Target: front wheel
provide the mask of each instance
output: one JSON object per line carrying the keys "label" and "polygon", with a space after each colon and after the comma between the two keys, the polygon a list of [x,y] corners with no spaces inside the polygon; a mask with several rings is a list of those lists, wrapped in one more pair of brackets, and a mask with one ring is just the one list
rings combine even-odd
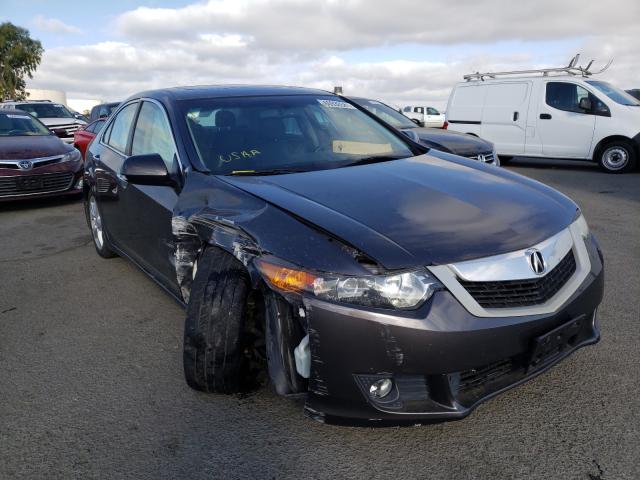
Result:
{"label": "front wheel", "polygon": [[185,378],[190,387],[198,391],[221,393],[237,393],[241,388],[241,375],[246,366],[247,359],[244,353],[244,320],[250,289],[250,281],[244,266],[229,254],[215,247],[208,247],[198,260],[195,278],[192,285],[185,323],[184,338],[183,363]]}
{"label": "front wheel", "polygon": [[609,143],[600,149],[597,160],[601,168],[608,173],[626,173],[634,170],[636,166],[636,153],[631,142],[623,140],[618,140]]}

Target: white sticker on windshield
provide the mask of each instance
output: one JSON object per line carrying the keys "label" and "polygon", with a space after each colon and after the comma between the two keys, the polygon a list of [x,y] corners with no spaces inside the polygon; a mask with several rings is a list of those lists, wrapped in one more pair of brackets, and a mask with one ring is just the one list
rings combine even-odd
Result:
{"label": "white sticker on windshield", "polygon": [[27,119],[27,120],[31,118],[29,116],[21,115],[7,114],[6,116],[9,118]]}
{"label": "white sticker on windshield", "polygon": [[346,102],[342,101],[330,100],[322,99],[318,99],[318,102],[322,105],[329,108],[355,109],[356,109],[354,106]]}

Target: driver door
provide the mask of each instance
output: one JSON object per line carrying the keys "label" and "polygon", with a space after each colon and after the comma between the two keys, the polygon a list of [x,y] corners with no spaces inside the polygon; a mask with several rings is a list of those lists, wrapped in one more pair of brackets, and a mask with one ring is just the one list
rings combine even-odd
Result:
{"label": "driver door", "polygon": [[[167,186],[141,185],[129,183],[120,175],[121,189],[121,200],[127,228],[123,232],[122,243],[127,253],[149,273],[174,294],[179,296],[179,287],[177,282],[175,266],[175,246],[172,231],[172,223],[173,211],[178,199],[179,188]],[[130,155],[136,155],[158,153],[162,158],[171,174],[182,184],[181,169],[178,162],[177,151],[171,127],[163,107],[154,101],[143,100],[132,134]]]}

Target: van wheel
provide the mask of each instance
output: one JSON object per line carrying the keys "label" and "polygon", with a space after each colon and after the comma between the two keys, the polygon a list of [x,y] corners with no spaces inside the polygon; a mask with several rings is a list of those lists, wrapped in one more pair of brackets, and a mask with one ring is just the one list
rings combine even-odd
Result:
{"label": "van wheel", "polygon": [[601,168],[608,173],[626,173],[634,170],[637,162],[636,153],[631,142],[624,140],[616,140],[603,146],[599,151],[597,160]]}
{"label": "van wheel", "polygon": [[247,361],[244,351],[243,333],[245,312],[250,291],[250,281],[244,266],[229,254],[215,247],[206,248],[198,261],[196,274],[192,285],[185,323],[184,338],[183,363],[185,379],[190,387],[199,391],[221,393],[234,393],[239,391],[241,386],[241,375]]}

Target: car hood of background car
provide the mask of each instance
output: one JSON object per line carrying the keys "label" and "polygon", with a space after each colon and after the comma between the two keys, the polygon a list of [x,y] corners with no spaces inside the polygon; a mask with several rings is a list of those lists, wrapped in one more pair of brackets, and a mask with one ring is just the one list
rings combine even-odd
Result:
{"label": "car hood of background car", "polygon": [[490,166],[438,152],[434,154],[367,165],[272,176],[220,177],[226,181],[291,213],[299,219],[333,235],[370,256],[388,269],[407,268],[411,266],[443,264],[504,253],[529,247],[559,232],[575,219],[578,209],[571,200],[549,187],[521,176]]}
{"label": "car hood of background car", "polygon": [[479,153],[485,153],[493,151],[493,146],[490,142],[468,134],[432,128],[412,128],[411,130],[418,134],[420,140],[426,144],[435,148],[444,147],[445,151],[458,155],[465,156],[477,155]]}
{"label": "car hood of background car", "polygon": [[41,135],[36,136],[22,136],[0,137],[0,160],[17,160],[39,158],[65,154],[72,150],[72,147],[63,143],[60,139],[53,135]]}

